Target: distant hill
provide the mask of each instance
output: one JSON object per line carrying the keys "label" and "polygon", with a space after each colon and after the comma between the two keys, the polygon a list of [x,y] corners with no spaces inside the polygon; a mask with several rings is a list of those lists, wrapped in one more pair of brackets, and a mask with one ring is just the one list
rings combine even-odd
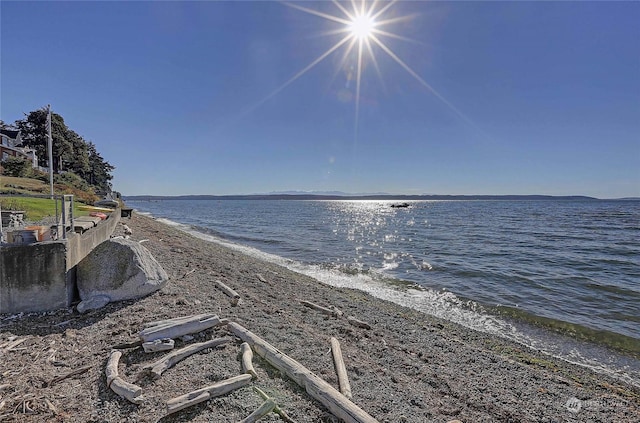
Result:
{"label": "distant hill", "polygon": [[406,201],[415,200],[565,200],[592,200],[597,201],[597,198],[585,196],[560,196],[538,195],[396,195],[384,194],[380,195],[376,194],[371,195],[337,194],[330,195],[304,194],[281,194],[228,195],[198,195],[164,196],[141,195],[133,196],[123,196],[124,200],[211,200],[402,200]]}

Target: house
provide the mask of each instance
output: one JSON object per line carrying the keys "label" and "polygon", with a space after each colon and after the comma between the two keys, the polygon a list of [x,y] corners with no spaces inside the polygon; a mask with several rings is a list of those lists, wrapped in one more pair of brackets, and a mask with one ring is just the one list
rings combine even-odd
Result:
{"label": "house", "polygon": [[21,146],[22,142],[20,135],[20,130],[8,129],[4,128],[0,130],[1,139],[0,142],[0,161],[4,161],[10,157],[20,157],[31,162],[34,168],[38,168],[38,162],[36,152],[34,149]]}

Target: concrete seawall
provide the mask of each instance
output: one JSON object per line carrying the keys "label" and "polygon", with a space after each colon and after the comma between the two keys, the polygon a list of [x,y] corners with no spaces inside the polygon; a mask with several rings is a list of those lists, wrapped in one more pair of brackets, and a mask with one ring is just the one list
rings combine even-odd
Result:
{"label": "concrete seawall", "polygon": [[11,313],[48,311],[69,307],[76,297],[76,265],[94,249],[97,245],[110,238],[120,220],[120,209],[116,209],[106,220],[101,222],[95,227],[82,234],[69,233],[67,239],[26,245],[4,246],[0,247],[0,314]]}

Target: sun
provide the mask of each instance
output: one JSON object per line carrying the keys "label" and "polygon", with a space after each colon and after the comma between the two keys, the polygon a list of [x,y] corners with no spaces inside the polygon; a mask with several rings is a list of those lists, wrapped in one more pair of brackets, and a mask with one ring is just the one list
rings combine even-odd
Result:
{"label": "sun", "polygon": [[376,24],[375,20],[367,14],[362,14],[355,16],[347,27],[350,31],[351,35],[359,40],[365,40],[369,39],[373,35]]}
{"label": "sun", "polygon": [[246,109],[241,115],[249,113],[269,100],[328,57],[340,49],[344,49],[341,61],[340,68],[344,67],[347,61],[351,60],[355,64],[350,66],[355,76],[355,92],[353,98],[355,104],[354,135],[357,141],[358,134],[361,94],[361,83],[365,60],[370,61],[382,81],[381,71],[376,58],[376,53],[385,55],[389,57],[415,80],[466,122],[477,129],[477,125],[440,94],[389,47],[385,40],[392,39],[414,43],[417,41],[392,32],[388,28],[412,19],[412,15],[398,15],[389,12],[400,0],[381,1],[377,0],[331,0],[335,10],[334,14],[309,8],[305,5],[283,1],[284,5],[321,18],[334,23],[339,24],[337,30],[329,31],[325,35],[342,35],[342,38],[276,89],[261,100]]}

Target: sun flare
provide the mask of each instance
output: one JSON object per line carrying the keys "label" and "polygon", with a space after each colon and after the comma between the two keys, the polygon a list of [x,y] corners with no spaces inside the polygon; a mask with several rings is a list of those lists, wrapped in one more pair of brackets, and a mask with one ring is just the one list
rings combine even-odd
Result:
{"label": "sun flare", "polygon": [[366,14],[361,14],[353,18],[351,22],[348,26],[350,32],[356,39],[362,40],[369,39],[373,34],[374,29],[376,24],[374,19],[370,16]]}

